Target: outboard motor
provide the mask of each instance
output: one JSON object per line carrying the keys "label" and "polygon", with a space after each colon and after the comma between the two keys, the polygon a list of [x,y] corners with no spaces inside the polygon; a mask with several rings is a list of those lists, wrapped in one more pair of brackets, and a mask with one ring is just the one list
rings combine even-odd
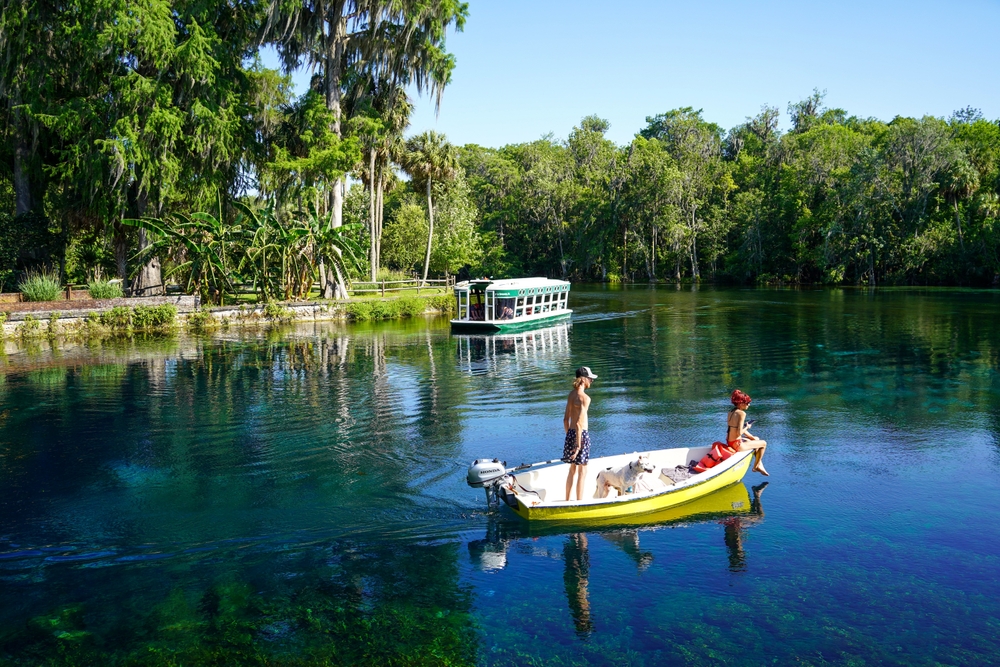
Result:
{"label": "outboard motor", "polygon": [[507,476],[506,462],[498,459],[478,459],[468,468],[467,477],[467,483],[474,488],[484,488],[486,492],[488,507],[499,506],[499,488]]}

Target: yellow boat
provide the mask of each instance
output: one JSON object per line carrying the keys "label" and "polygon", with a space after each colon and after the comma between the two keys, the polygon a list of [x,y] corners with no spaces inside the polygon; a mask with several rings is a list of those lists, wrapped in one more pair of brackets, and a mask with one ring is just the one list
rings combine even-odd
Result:
{"label": "yellow boat", "polygon": [[[486,488],[488,502],[502,501],[520,516],[530,521],[554,521],[573,522],[600,519],[614,519],[657,512],[684,505],[741,481],[748,470],[753,457],[753,451],[740,452],[706,471],[676,483],[662,473],[701,459],[710,451],[710,447],[651,450],[590,459],[582,500],[567,500],[565,496],[569,465],[560,461],[549,461],[507,469],[505,463],[496,460],[478,460],[469,468],[468,479],[469,485]],[[615,497],[598,498],[597,474],[604,469],[622,467],[637,459],[644,454],[654,471],[654,488],[650,491],[630,493]]]}
{"label": "yellow boat", "polygon": [[524,528],[524,535],[532,537],[566,533],[581,530],[602,532],[608,530],[644,528],[649,529],[679,523],[698,522],[748,514],[752,508],[751,500],[746,486],[741,483],[734,483],[685,503],[646,513],[593,519],[520,523]]}

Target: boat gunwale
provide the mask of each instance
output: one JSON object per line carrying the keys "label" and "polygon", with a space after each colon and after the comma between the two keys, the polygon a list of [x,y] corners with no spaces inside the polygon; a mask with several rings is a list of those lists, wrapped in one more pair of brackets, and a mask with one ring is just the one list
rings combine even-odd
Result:
{"label": "boat gunwale", "polygon": [[457,325],[464,328],[483,328],[494,327],[498,329],[532,322],[539,322],[549,319],[568,317],[572,316],[573,310],[568,308],[561,310],[523,316],[519,318],[503,320],[469,320],[453,319],[449,320],[450,324],[454,326]]}
{"label": "boat gunwale", "polygon": [[[586,508],[609,506],[619,503],[625,505],[635,502],[648,500],[683,490],[697,487],[710,481],[722,473],[734,467],[744,459],[754,454],[753,450],[746,450],[735,454],[721,464],[709,469],[711,473],[692,483],[688,483],[693,477],[659,491],[646,494],[628,494],[611,498],[597,498],[573,501],[543,501],[529,506],[522,501],[518,493],[513,493],[514,497],[529,513],[533,510]],[[538,469],[559,465],[566,465],[561,461],[545,462]],[[650,450],[642,453],[647,454],[651,451],[670,451],[668,450]],[[672,449],[704,449],[698,447]],[[605,458],[610,458],[621,455],[613,455]],[[591,459],[595,461],[600,459]]]}

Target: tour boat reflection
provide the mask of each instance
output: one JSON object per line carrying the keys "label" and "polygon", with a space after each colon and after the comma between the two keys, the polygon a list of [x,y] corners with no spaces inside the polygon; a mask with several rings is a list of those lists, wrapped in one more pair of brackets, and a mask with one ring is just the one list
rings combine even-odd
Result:
{"label": "tour boat reflection", "polygon": [[570,353],[569,334],[569,322],[554,326],[520,333],[484,335],[468,335],[452,334],[456,341],[456,357],[462,370],[474,375],[493,373],[523,364],[557,361],[568,358]]}

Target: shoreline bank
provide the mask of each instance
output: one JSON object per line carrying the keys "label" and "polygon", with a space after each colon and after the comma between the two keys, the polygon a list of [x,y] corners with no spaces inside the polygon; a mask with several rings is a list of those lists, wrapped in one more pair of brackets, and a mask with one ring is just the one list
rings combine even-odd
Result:
{"label": "shoreline bank", "polygon": [[434,294],[425,296],[409,295],[394,297],[337,301],[277,302],[250,305],[199,307],[199,299],[193,296],[129,298],[106,300],[97,307],[4,312],[0,308],[0,340],[15,341],[41,338],[88,337],[167,331],[181,328],[195,332],[244,327],[248,328],[301,321],[374,321],[400,319],[422,315],[445,314],[453,311],[451,294]]}

